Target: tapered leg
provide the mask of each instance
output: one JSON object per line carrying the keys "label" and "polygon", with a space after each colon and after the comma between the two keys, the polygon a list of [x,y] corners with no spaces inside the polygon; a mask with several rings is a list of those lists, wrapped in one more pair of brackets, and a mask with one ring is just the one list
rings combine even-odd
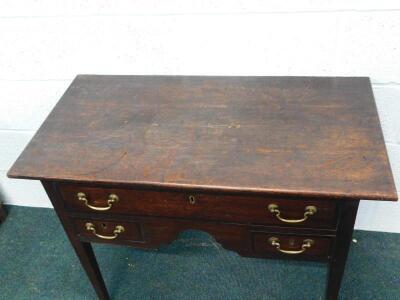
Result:
{"label": "tapered leg", "polygon": [[359,203],[359,201],[346,201],[341,204],[340,214],[337,233],[337,237],[335,243],[332,258],[329,264],[328,279],[326,294],[326,300],[334,300],[338,299],[341,283],[345,268],[345,266],[352,238],[353,231]]}
{"label": "tapered leg", "polygon": [[108,300],[110,299],[96,259],[90,243],[85,242],[81,242],[76,236],[73,231],[73,227],[61,204],[62,202],[58,198],[59,196],[56,191],[52,183],[43,181],[42,183],[54,207],[56,212],[71,243],[90,281],[94,288],[99,299],[104,300]]}
{"label": "tapered leg", "polygon": [[72,241],[70,238],[70,241],[75,250],[76,253],[81,263],[81,264],[85,271],[98,296],[102,300],[109,300],[109,296],[103,279],[90,243],[83,242],[77,241]]}
{"label": "tapered leg", "polygon": [[5,221],[6,215],[6,213],[3,207],[3,205],[0,201],[0,223]]}

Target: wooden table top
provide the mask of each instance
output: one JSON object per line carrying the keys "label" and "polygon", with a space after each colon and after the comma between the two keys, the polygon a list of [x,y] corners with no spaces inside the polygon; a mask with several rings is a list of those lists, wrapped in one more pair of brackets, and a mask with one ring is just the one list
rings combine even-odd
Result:
{"label": "wooden table top", "polygon": [[8,177],[21,178],[82,181],[104,183],[125,183],[139,186],[206,189],[229,192],[274,193],[292,195],[358,199],[396,200],[397,196],[369,79],[345,77],[213,77],[191,76],[116,76],[78,75],[9,172]]}

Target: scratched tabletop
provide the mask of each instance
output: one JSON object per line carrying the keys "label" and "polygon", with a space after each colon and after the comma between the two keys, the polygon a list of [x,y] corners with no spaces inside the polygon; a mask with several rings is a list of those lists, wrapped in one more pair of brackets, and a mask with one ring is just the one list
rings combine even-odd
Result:
{"label": "scratched tabletop", "polygon": [[257,193],[278,193],[318,197],[395,200],[397,196],[395,189],[369,78],[333,77],[222,77],[186,76],[116,76],[78,75],[7,175],[13,177],[46,180],[74,180],[103,183],[117,183],[164,188],[188,188],[220,190],[226,192],[245,191]]}

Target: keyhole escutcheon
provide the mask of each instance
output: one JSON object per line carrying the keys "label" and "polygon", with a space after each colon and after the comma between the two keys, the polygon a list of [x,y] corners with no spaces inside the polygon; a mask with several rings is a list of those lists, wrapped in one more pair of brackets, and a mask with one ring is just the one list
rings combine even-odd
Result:
{"label": "keyhole escutcheon", "polygon": [[194,205],[196,201],[195,197],[192,195],[190,195],[189,198],[189,203],[192,205]]}

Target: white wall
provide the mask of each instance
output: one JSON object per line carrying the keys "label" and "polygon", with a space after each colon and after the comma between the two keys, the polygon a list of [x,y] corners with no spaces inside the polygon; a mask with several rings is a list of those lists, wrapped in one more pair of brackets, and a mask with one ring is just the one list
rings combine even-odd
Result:
{"label": "white wall", "polygon": [[[323,0],[272,1],[254,0],[180,0],[158,1],[152,0],[98,1],[33,1],[2,0],[0,4],[0,188],[6,203],[31,206],[51,206],[38,182],[6,179],[6,172],[77,73],[108,74],[268,75],[284,75],[367,76],[371,77],[390,158],[398,189],[400,185],[400,1],[344,0],[333,1]],[[400,232],[400,203],[362,202],[357,220],[357,228],[371,230]]]}

